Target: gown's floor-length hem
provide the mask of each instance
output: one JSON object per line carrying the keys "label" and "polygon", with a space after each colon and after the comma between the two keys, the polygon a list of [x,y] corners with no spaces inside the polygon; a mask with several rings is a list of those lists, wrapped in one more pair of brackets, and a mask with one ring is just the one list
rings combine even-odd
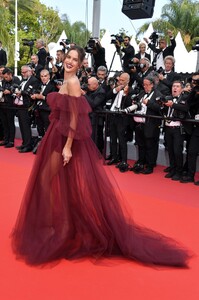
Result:
{"label": "gown's floor-length hem", "polygon": [[[53,92],[49,95],[48,102],[51,108],[50,125],[39,147],[38,152],[24,195],[20,210],[11,236],[13,250],[17,257],[24,260],[27,264],[36,265],[55,264],[61,259],[79,259],[83,257],[89,257],[99,262],[101,257],[122,257],[153,266],[164,266],[187,267],[189,259],[193,256],[190,252],[174,240],[159,233],[134,223],[131,212],[127,207],[117,184],[113,178],[107,175],[102,158],[91,138],[91,127],[89,117],[90,107],[84,97],[73,97]],[[63,167],[62,150],[68,136],[73,137],[72,156],[70,163]]]}

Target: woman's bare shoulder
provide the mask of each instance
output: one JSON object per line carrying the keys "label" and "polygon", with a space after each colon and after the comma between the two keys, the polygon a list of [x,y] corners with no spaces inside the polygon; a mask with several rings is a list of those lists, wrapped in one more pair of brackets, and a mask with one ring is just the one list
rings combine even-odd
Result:
{"label": "woman's bare shoulder", "polygon": [[71,96],[75,96],[77,97],[81,96],[81,91],[79,79],[75,76],[75,77],[70,78],[67,83],[68,94]]}

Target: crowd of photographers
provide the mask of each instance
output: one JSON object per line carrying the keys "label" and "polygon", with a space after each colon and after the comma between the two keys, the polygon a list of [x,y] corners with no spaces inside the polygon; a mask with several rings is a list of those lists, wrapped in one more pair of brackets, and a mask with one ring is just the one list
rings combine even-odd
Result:
{"label": "crowd of photographers", "polygon": [[[194,181],[195,177],[197,158],[199,151],[199,95],[199,71],[186,77],[175,72],[175,64],[174,51],[176,44],[172,32],[168,30],[169,46],[165,38],[161,38],[154,32],[149,39],[139,44],[139,52],[135,53],[134,47],[130,43],[130,38],[126,36],[112,35],[111,43],[115,45],[116,52],[121,57],[121,70],[114,72],[107,69],[105,57],[105,50],[98,39],[90,38],[84,50],[91,56],[92,65],[89,66],[88,58],[85,59],[81,68],[77,74],[81,84],[82,93],[86,98],[92,109],[90,116],[92,127],[92,137],[100,152],[104,153],[105,137],[110,135],[110,155],[106,157],[108,165],[115,165],[121,172],[132,171],[136,174],[149,174],[153,173],[157,161],[160,133],[164,135],[164,145],[169,157],[169,165],[165,170],[165,177],[185,183],[192,182],[199,186],[199,181]],[[22,140],[22,144],[16,148],[20,153],[31,152],[36,153],[38,146],[48,127],[50,110],[46,102],[47,94],[58,90],[62,84],[64,75],[63,64],[65,52],[71,46],[70,41],[64,39],[61,43],[64,49],[57,51],[55,62],[46,50],[42,40],[37,40],[35,44],[39,52],[31,55],[31,62],[21,67],[21,80],[13,75],[12,71],[5,66],[0,66],[0,118],[3,129],[1,146],[8,148],[14,147],[15,129],[15,116],[18,117]],[[138,151],[138,159],[132,167],[128,165],[127,142],[134,140]],[[36,126],[38,134],[37,138],[32,137],[32,126]],[[186,145],[186,157],[184,162],[183,150]],[[150,55],[146,51],[146,47],[151,49]]]}

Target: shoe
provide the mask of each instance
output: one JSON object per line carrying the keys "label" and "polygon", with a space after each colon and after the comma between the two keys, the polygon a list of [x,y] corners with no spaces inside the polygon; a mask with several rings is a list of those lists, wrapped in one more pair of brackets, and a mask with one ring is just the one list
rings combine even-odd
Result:
{"label": "shoe", "polygon": [[110,160],[107,164],[107,165],[111,165],[116,164],[120,161],[118,159],[114,159],[114,158]]}
{"label": "shoe", "polygon": [[10,142],[8,143],[3,147],[7,148],[11,148],[14,147],[14,142]]}
{"label": "shoe", "polygon": [[17,152],[22,153],[31,152],[33,149],[30,147],[23,147],[22,149]]}
{"label": "shoe", "polygon": [[166,178],[171,178],[175,175],[175,171],[171,171],[164,176]]}
{"label": "shoe", "polygon": [[180,181],[181,183],[185,183],[194,182],[194,178],[190,176],[183,176]]}
{"label": "shoe", "polygon": [[40,141],[34,146],[36,147],[34,147],[32,152],[34,153],[32,154],[36,154],[40,143]]}
{"label": "shoe", "polygon": [[18,150],[20,150],[24,148],[24,146],[22,145],[14,147]]}
{"label": "shoe", "polygon": [[119,170],[120,172],[124,172],[128,171],[128,164],[125,162],[121,162],[119,166]]}
{"label": "shoe", "polygon": [[175,174],[170,178],[175,181],[180,181],[182,178],[182,176],[178,174]]}
{"label": "shoe", "polygon": [[110,153],[106,158],[106,160],[111,160],[112,159],[112,155]]}
{"label": "shoe", "polygon": [[4,141],[0,143],[0,146],[4,146],[8,144],[10,142],[6,141]]}
{"label": "shoe", "polygon": [[142,172],[144,168],[144,165],[138,163],[137,162],[134,166],[129,169],[129,170],[135,172],[133,173],[138,174]]}
{"label": "shoe", "polygon": [[171,167],[168,167],[164,169],[163,172],[168,173],[171,171]]}
{"label": "shoe", "polygon": [[115,167],[118,168],[119,168],[122,163],[123,162],[119,162],[118,165],[117,163]]}
{"label": "shoe", "polygon": [[195,185],[198,186],[199,186],[199,181],[194,182]]}
{"label": "shoe", "polygon": [[141,171],[141,173],[147,175],[153,173],[153,168],[149,167],[147,167],[147,168]]}

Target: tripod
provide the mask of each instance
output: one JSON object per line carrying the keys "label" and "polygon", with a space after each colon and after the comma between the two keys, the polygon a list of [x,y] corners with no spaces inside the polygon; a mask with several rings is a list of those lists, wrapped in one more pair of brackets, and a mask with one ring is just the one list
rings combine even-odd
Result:
{"label": "tripod", "polygon": [[113,55],[111,63],[109,68],[107,76],[108,75],[109,75],[111,71],[112,67],[115,57],[116,54],[118,54],[120,58],[121,68],[122,70],[122,62],[121,57],[117,50],[116,50]]}

